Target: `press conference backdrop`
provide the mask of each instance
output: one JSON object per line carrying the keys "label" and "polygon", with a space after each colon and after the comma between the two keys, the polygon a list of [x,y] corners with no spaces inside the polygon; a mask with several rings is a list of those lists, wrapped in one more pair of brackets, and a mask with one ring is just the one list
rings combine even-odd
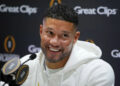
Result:
{"label": "press conference backdrop", "polygon": [[44,13],[44,11],[54,3],[59,2],[66,4],[71,7],[73,7],[76,12],[78,13],[79,17],[79,30],[81,34],[79,39],[82,40],[91,42],[96,44],[101,48],[103,52],[102,59],[103,59],[109,63],[110,63],[113,68],[115,72],[115,86],[120,86],[120,37],[120,4],[119,6],[120,2],[119,0],[55,0],[6,0],[0,0],[0,60],[4,62],[8,61],[12,58],[17,57],[21,58],[23,56],[30,53],[35,53],[39,51],[40,49],[40,43],[39,28],[41,23],[42,25],[42,17]]}

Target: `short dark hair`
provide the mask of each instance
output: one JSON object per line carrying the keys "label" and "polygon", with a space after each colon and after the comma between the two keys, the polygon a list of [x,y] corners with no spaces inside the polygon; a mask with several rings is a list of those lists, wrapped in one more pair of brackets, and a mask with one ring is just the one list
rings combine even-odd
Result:
{"label": "short dark hair", "polygon": [[70,22],[72,22],[75,26],[76,28],[78,25],[78,15],[73,9],[73,8],[66,6],[68,5],[62,4],[59,4],[55,5],[51,6],[53,7],[48,8],[43,17],[44,18],[48,17],[57,19],[64,20]]}

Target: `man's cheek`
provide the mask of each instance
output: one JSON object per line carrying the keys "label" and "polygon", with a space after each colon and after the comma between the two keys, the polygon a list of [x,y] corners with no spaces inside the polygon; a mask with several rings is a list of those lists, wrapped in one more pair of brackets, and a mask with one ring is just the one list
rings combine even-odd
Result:
{"label": "man's cheek", "polygon": [[43,38],[44,42],[49,42],[50,38],[49,37],[45,35]]}
{"label": "man's cheek", "polygon": [[46,43],[47,42],[47,38],[45,37],[44,36],[41,40],[41,42]]}
{"label": "man's cheek", "polygon": [[65,44],[62,46],[69,47],[73,44],[73,41],[72,40],[68,40],[62,43]]}
{"label": "man's cheek", "polygon": [[72,42],[71,42],[67,48],[69,52],[72,48],[73,44]]}

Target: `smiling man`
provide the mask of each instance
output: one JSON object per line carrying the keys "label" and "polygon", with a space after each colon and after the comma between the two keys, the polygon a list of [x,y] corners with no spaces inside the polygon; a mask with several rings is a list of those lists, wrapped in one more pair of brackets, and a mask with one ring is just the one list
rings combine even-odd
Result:
{"label": "smiling man", "polygon": [[[106,62],[98,58],[100,58],[102,54],[102,53],[99,47],[94,44],[87,42],[78,40],[80,33],[78,30],[78,17],[77,13],[75,13],[73,9],[68,7],[64,5],[58,4],[59,5],[55,5],[48,9],[44,16],[43,20],[43,24],[40,25],[41,48],[40,52],[36,54],[37,58],[33,61],[29,61],[26,63],[29,67],[30,71],[27,80],[21,85],[24,86],[114,86],[114,73],[112,67]],[[23,62],[31,55],[27,55],[20,60]]]}
{"label": "smiling man", "polygon": [[41,42],[41,47],[46,59],[46,62],[47,66],[53,69],[59,68],[63,67],[66,63],[69,57],[73,47],[73,44],[77,41],[80,34],[80,32],[76,32],[76,28],[74,27],[76,27],[73,23],[64,21],[63,20],[47,17],[46,17],[43,22],[43,25],[40,26]]}

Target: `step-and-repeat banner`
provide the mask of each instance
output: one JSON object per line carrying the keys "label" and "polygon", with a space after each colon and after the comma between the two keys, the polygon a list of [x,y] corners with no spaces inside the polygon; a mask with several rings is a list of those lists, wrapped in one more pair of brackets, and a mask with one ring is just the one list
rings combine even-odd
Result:
{"label": "step-and-repeat banner", "polygon": [[[81,34],[79,39],[82,40],[91,42],[96,44],[101,48],[103,52],[102,59],[103,59],[109,63],[110,63],[113,68],[115,72],[115,86],[120,86],[120,35],[120,1],[118,0],[55,0],[27,0],[0,0],[0,62],[5,62],[11,59],[11,58],[18,57],[20,58],[26,54],[39,52],[40,48],[40,38],[39,29],[40,25],[42,22],[42,17],[45,10],[53,4],[53,2],[55,3],[59,2],[67,4],[69,6],[73,7],[76,12],[78,13],[79,17],[79,30]],[[0,66],[2,66],[1,63]]]}

